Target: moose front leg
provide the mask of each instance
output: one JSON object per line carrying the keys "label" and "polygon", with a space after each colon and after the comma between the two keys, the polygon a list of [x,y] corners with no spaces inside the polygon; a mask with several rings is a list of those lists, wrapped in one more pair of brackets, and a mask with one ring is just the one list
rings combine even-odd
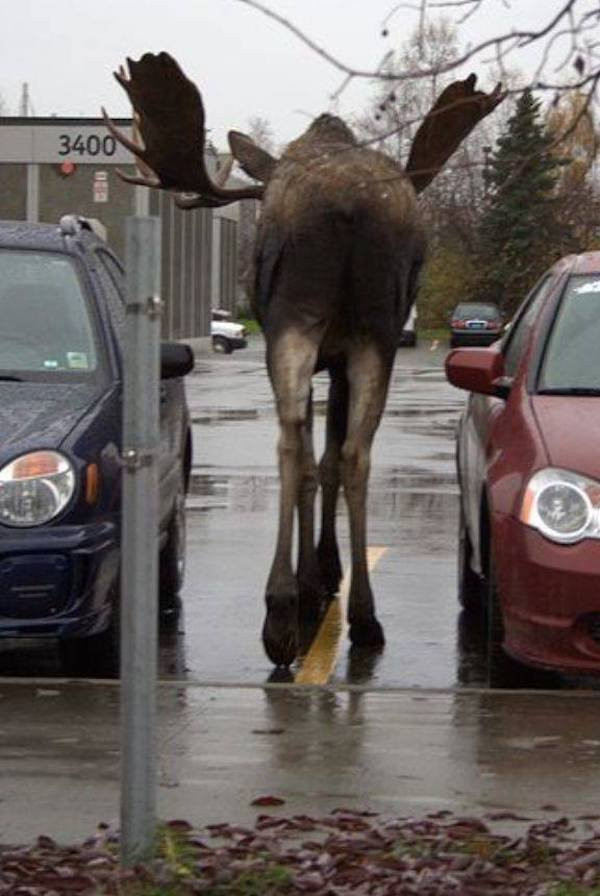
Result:
{"label": "moose front leg", "polygon": [[269,372],[276,400],[280,431],[278,448],[280,484],[279,525],[275,554],[266,587],[266,602],[267,610],[263,628],[263,643],[267,654],[276,666],[289,666],[295,658],[298,648],[298,624],[299,592],[298,583],[292,567],[292,550],[294,515],[298,502],[302,470],[303,446],[306,437],[303,433],[307,425],[311,379],[317,355],[317,344],[296,330],[289,330],[269,340],[267,351]]}
{"label": "moose front leg", "polygon": [[384,644],[383,630],[375,615],[374,601],[369,579],[367,560],[367,542],[366,511],[371,445],[385,405],[392,362],[387,362],[373,346],[360,345],[350,353],[348,366],[349,400],[347,434],[341,451],[341,475],[349,511],[351,540],[352,568],[348,610],[348,620],[350,627],[350,638],[354,646],[377,648]]}

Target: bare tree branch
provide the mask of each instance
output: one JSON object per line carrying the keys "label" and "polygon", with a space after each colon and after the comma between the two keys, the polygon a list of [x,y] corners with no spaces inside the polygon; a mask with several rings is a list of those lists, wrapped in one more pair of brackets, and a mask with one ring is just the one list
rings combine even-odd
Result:
{"label": "bare tree branch", "polygon": [[[398,82],[448,73],[455,70],[491,48],[497,63],[502,66],[508,55],[550,37],[550,43],[544,47],[542,61],[536,73],[536,89],[565,89],[571,85],[562,84],[555,88],[549,88],[541,79],[554,45],[562,39],[570,39],[570,51],[562,64],[563,68],[580,49],[579,38],[585,33],[600,24],[600,8],[582,10],[582,0],[565,0],[556,12],[538,29],[512,30],[467,47],[462,54],[436,68],[430,66],[414,67],[401,71],[382,71],[381,67],[369,70],[350,66],[306,35],[301,29],[288,19],[267,6],[260,0],[236,0],[253,8],[280,24],[333,67],[344,74],[344,80],[332,97],[337,98],[353,79],[376,79]],[[422,0],[417,4],[397,4],[390,12],[384,24],[401,8],[408,8],[418,13],[422,24],[427,7],[439,9],[456,7],[467,8],[467,16],[480,9],[486,0],[429,0]],[[599,47],[598,42],[594,42],[585,49],[589,57]]]}

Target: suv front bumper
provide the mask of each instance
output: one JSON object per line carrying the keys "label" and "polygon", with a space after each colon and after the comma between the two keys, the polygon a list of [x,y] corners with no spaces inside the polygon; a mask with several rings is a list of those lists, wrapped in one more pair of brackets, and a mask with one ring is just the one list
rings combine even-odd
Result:
{"label": "suv front bumper", "polygon": [[34,637],[42,636],[65,637],[93,634],[104,629],[108,623],[119,569],[119,546],[117,526],[110,521],[85,525],[66,525],[23,530],[2,529],[0,544],[0,637]]}

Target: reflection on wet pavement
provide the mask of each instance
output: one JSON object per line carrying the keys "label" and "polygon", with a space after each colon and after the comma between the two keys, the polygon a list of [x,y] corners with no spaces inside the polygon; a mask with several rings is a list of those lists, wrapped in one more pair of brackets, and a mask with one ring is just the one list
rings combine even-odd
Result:
{"label": "reflection on wet pavement", "polygon": [[[183,818],[198,825],[232,821],[242,825],[255,821],[257,810],[252,800],[271,793],[284,800],[283,814],[321,816],[341,806],[406,817],[441,810],[473,815],[491,811],[543,818],[597,816],[597,782],[600,769],[600,708],[596,695],[588,693],[491,693],[480,690],[446,691],[370,691],[360,688],[314,689],[273,686],[211,689],[172,682],[158,688],[158,810],[161,818]],[[78,842],[101,821],[110,822],[119,815],[119,690],[113,685],[4,683],[0,688],[1,703],[11,708],[4,718],[0,754],[4,774],[0,829],[6,842],[22,842],[43,833],[64,842]]]}

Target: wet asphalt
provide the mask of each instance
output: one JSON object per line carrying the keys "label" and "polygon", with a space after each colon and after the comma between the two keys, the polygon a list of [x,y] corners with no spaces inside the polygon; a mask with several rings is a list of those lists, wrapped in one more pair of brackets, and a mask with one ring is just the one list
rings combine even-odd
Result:
{"label": "wet asphalt", "polygon": [[[291,688],[278,685],[215,688],[164,681],[158,690],[157,763],[157,817],[185,819],[197,826],[222,823],[252,824],[260,814],[321,816],[340,808],[375,811],[386,816],[417,817],[442,811],[494,819],[494,827],[507,824],[511,833],[521,833],[529,821],[568,817],[588,831],[598,819],[597,784],[600,767],[600,705],[592,692],[508,692],[465,689],[458,691]],[[80,842],[101,823],[118,825],[120,758],[118,683],[21,681],[0,681],[0,703],[3,713],[0,735],[0,843],[29,842],[42,833],[67,843]],[[262,809],[254,800],[275,796],[281,804]]]}
{"label": "wet asphalt", "polygon": [[[443,343],[421,343],[417,348],[399,348],[385,413],[374,443],[368,505],[368,541],[378,558],[371,575],[378,616],[384,627],[387,645],[379,655],[354,651],[343,634],[334,653],[330,673],[319,683],[387,688],[463,688],[487,686],[482,625],[460,611],[456,593],[458,494],[455,472],[454,447],[456,424],[467,397],[445,381],[443,366],[448,347]],[[159,673],[161,680],[223,685],[260,685],[272,681],[273,669],[263,650],[260,638],[264,609],[264,589],[275,543],[279,490],[276,464],[277,420],[264,362],[263,337],[252,336],[249,347],[227,356],[206,350],[198,352],[195,372],[185,380],[193,427],[193,468],[187,504],[187,569],[180,617],[161,627],[159,634]],[[63,675],[54,642],[0,640],[0,677],[52,678]],[[322,452],[328,379],[321,374],[314,378],[316,456]],[[349,567],[348,529],[345,502],[339,497],[338,534],[344,569]],[[599,687],[597,680],[575,681],[542,676],[538,686],[545,688]],[[299,674],[299,663],[291,671],[290,679]],[[314,633],[307,634],[306,649]]]}
{"label": "wet asphalt", "polygon": [[[187,393],[193,424],[194,461],[188,502],[187,569],[180,620],[160,631],[160,678],[232,684],[265,683],[273,671],[260,643],[264,587],[272,557],[277,523],[278,483],[276,465],[277,420],[264,362],[263,337],[255,336],[248,348],[227,356],[205,352],[198,357],[195,373],[187,378]],[[387,645],[381,656],[357,656],[343,639],[330,683],[360,683],[399,687],[442,687],[483,683],[481,660],[476,649],[477,633],[462,631],[455,591],[457,492],[454,470],[454,430],[464,396],[445,382],[443,368],[446,345],[399,349],[385,414],[374,444],[369,501],[369,544],[386,549],[371,574],[378,614],[386,633]],[[59,676],[61,672],[54,644],[26,641],[0,641],[0,676]],[[315,442],[318,455],[322,451],[327,377],[315,377]],[[340,500],[338,531],[344,566],[349,562],[348,531],[344,502]]]}
{"label": "wet asphalt", "polygon": [[[598,818],[596,784],[600,767],[600,709],[595,692],[577,682],[552,691],[491,691],[485,686],[482,634],[461,616],[456,598],[456,532],[458,497],[454,471],[454,431],[465,397],[444,382],[445,346],[399,350],[387,408],[374,448],[369,505],[369,542],[380,558],[371,575],[376,601],[388,641],[380,656],[358,656],[343,639],[326,688],[289,687],[270,683],[273,672],[260,643],[264,587],[275,536],[278,487],[275,466],[276,420],[258,339],[249,348],[230,356],[202,355],[187,386],[194,427],[194,467],[188,505],[188,566],[181,618],[160,631],[157,807],[160,818],[185,818],[197,825],[224,822],[251,823],[262,810],[253,804],[258,797],[276,796],[282,804],[269,813],[320,815],[341,806],[403,816],[443,811],[482,815],[513,825],[568,815],[588,827]],[[0,644],[0,773],[0,840],[13,844],[45,833],[65,842],[84,839],[100,821],[118,824],[120,759],[119,682],[63,681],[53,645],[6,642]],[[326,380],[317,381],[317,441],[322,441]],[[340,543],[347,563],[348,541],[344,507],[340,501]]]}
{"label": "wet asphalt", "polygon": [[[376,438],[372,460],[368,512],[370,545],[386,549],[371,574],[378,614],[387,635],[386,649],[378,656],[358,656],[344,639],[330,683],[369,683],[384,686],[448,687],[469,676],[459,642],[458,607],[455,596],[457,491],[454,468],[454,435],[457,416],[465,398],[445,382],[443,372],[444,346],[432,351],[429,345],[399,351],[384,418]],[[188,391],[194,424],[194,466],[189,507],[188,576],[183,598],[185,615],[171,659],[172,669],[198,680],[222,682],[265,682],[272,670],[260,643],[264,589],[276,536],[278,491],[276,464],[277,420],[262,357],[262,341],[256,340],[250,348],[231,355],[202,358]],[[315,377],[315,443],[318,457],[323,448],[327,376]],[[338,529],[344,567],[349,561],[347,516],[342,498],[338,513]]]}

